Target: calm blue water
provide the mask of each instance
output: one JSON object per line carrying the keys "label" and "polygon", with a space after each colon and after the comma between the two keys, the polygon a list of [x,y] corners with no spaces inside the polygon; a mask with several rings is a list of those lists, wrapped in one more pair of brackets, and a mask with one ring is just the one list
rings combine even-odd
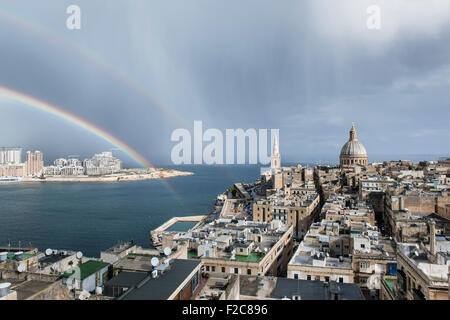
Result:
{"label": "calm blue water", "polygon": [[17,246],[20,239],[23,247],[30,242],[41,250],[48,248],[81,250],[86,256],[99,256],[100,252],[114,245],[119,241],[133,240],[140,245],[150,246],[149,232],[174,216],[181,216],[207,214],[211,211],[217,194],[224,192],[229,186],[236,182],[252,182],[259,177],[259,166],[183,166],[178,169],[194,172],[193,176],[171,178],[164,180],[171,186],[167,189],[159,180],[107,183],[64,183],[0,184],[0,245],[6,245],[10,238],[12,246]]}
{"label": "calm blue water", "polygon": [[186,232],[192,228],[197,224],[197,222],[189,221],[178,221],[168,228],[165,230],[167,231]]}

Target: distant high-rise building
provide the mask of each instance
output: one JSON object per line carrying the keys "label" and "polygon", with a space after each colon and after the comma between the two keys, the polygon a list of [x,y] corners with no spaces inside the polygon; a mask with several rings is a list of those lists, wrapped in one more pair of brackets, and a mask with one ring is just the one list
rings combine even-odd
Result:
{"label": "distant high-rise building", "polygon": [[21,162],[21,155],[22,149],[20,148],[15,148],[4,147],[0,148],[0,165],[13,164],[20,164]]}
{"label": "distant high-rise building", "polygon": [[27,154],[26,165],[26,169],[27,175],[40,175],[43,171],[43,155],[40,151],[36,151],[34,152],[28,151]]}

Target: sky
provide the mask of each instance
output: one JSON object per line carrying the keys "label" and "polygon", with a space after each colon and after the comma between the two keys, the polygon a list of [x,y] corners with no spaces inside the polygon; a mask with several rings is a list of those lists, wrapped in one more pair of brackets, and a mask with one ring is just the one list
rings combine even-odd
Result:
{"label": "sky", "polygon": [[[279,129],[282,162],[338,161],[340,149],[348,138],[348,133],[353,121],[358,131],[358,137],[367,149],[369,161],[449,157],[450,143],[450,2],[446,0],[282,0],[190,0],[117,0],[113,1],[99,0],[0,0],[0,86],[28,95],[76,115],[116,137],[155,165],[171,164],[170,153],[176,143],[171,141],[171,133],[179,127],[193,132],[194,120],[202,120],[204,128],[231,129]],[[116,147],[90,132],[66,120],[0,95],[0,145],[43,150],[46,163],[70,155],[90,156]],[[81,10],[81,30],[69,30],[66,26],[67,6],[77,4]],[[371,4],[380,7],[380,30],[367,29],[367,9]],[[138,165],[123,152],[114,151],[129,167]]]}

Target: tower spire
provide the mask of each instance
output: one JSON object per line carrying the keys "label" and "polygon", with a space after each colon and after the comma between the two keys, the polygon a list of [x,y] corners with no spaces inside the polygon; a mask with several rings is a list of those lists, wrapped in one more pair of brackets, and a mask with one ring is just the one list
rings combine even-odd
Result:
{"label": "tower spire", "polygon": [[271,166],[272,170],[280,169],[281,167],[281,157],[279,151],[278,141],[278,137],[276,134],[274,137],[273,151],[271,157]]}
{"label": "tower spire", "polygon": [[273,154],[277,154],[279,153],[278,140],[278,136],[276,135],[275,134],[274,139]]}

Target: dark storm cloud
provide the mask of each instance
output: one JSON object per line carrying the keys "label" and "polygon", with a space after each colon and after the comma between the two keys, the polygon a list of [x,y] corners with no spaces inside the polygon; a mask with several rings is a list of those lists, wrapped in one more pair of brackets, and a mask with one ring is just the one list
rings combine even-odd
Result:
{"label": "dark storm cloud", "polygon": [[[76,1],[82,10],[82,31],[68,31],[65,27],[65,9],[71,1],[42,1],[30,4],[26,1],[7,1],[1,8],[49,31],[53,37],[43,36],[0,17],[0,83],[58,105],[106,129],[154,162],[169,163],[171,131],[181,126],[192,129],[193,120],[203,120],[206,127],[227,128],[280,128],[282,155],[290,161],[320,158],[335,158],[346,139],[352,121],[356,122],[360,138],[370,154],[441,154],[450,148],[450,133],[447,129],[450,68],[449,4],[445,1],[321,1],[188,1],[108,1]],[[105,143],[44,114],[34,113],[31,120],[24,109],[5,108],[9,121],[1,129],[1,144],[41,145],[47,155],[67,152],[79,153],[108,147]],[[366,7],[377,3],[382,11],[382,30],[371,31],[366,28]],[[56,134],[63,129],[64,137]],[[92,53],[101,60],[92,59]]]}

